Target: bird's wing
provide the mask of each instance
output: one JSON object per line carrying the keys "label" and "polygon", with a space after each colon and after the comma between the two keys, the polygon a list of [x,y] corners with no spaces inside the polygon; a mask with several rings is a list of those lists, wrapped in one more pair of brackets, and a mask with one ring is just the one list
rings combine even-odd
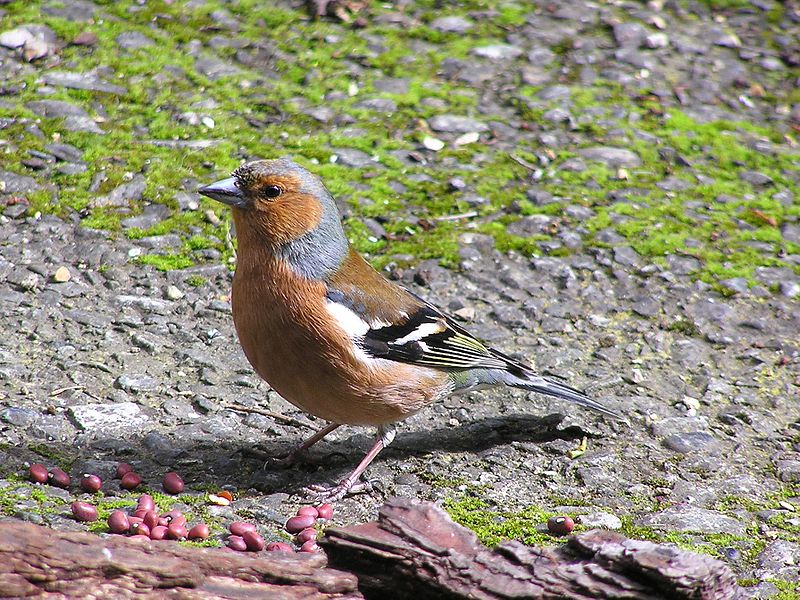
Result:
{"label": "bird's wing", "polygon": [[335,315],[341,326],[349,333],[355,344],[372,357],[436,368],[447,371],[471,369],[497,369],[521,372],[525,368],[504,355],[486,346],[458,324],[450,317],[410,292],[403,290],[410,301],[391,315],[383,311],[380,316],[375,315],[364,302],[342,290],[329,287],[327,299],[329,312]]}

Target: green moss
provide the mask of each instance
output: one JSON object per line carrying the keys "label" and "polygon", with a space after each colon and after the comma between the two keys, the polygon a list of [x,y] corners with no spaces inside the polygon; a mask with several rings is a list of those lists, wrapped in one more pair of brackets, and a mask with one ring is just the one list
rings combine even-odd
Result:
{"label": "green moss", "polygon": [[153,266],[157,269],[163,271],[167,271],[186,268],[193,265],[194,261],[190,258],[184,255],[178,254],[166,254],[162,255],[152,254],[147,254],[139,256],[136,260],[140,263]]}

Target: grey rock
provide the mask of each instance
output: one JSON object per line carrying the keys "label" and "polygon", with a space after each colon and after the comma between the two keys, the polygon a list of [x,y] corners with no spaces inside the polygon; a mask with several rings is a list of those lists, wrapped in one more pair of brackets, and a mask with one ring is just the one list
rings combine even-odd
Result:
{"label": "grey rock", "polygon": [[648,31],[641,23],[633,22],[620,22],[613,25],[613,33],[615,40],[620,47],[636,47],[640,46],[648,35]]}
{"label": "grey rock", "polygon": [[636,298],[630,308],[637,314],[643,317],[650,318],[655,316],[661,312],[661,303],[658,298],[650,296],[642,296],[637,298]]}
{"label": "grey rock", "polygon": [[61,2],[54,2],[44,5],[42,9],[45,14],[61,17],[69,21],[78,22],[89,22],[93,20],[98,10],[98,6],[94,3],[88,0],[65,0]]}
{"label": "grey rock", "polygon": [[429,125],[432,130],[441,132],[456,133],[483,132],[489,129],[487,124],[465,116],[451,115],[444,114],[432,117],[429,121]]}
{"label": "grey rock", "polygon": [[123,307],[131,306],[139,308],[146,312],[150,312],[158,314],[167,314],[170,312],[172,305],[170,302],[145,296],[129,295],[122,294],[115,297],[115,301]]}
{"label": "grey rock", "polygon": [[379,79],[373,82],[373,86],[376,91],[384,93],[388,93],[400,95],[407,94],[410,88],[410,82],[408,78],[386,78],[382,79]]}
{"label": "grey rock", "polygon": [[733,292],[739,293],[741,294],[749,292],[749,286],[747,278],[738,277],[724,280],[720,282],[724,287]]}
{"label": "grey rock", "polygon": [[45,150],[46,150],[58,159],[67,162],[79,162],[82,158],[83,154],[81,150],[70,144],[62,143],[53,143],[45,146]]}
{"label": "grey rock", "polygon": [[115,383],[116,386],[124,391],[137,393],[142,392],[153,391],[157,389],[159,385],[156,379],[146,374],[134,373],[119,375]]}
{"label": "grey rock", "polygon": [[472,21],[466,18],[459,16],[447,16],[443,17],[439,17],[430,23],[431,28],[439,31],[457,33],[464,33],[472,29],[474,25]]}
{"label": "grey rock", "polygon": [[13,407],[10,407],[0,411],[0,420],[13,426],[22,428],[27,427],[34,423],[39,418],[39,413],[30,409]]}
{"label": "grey rock", "polygon": [[636,524],[642,526],[650,528],[671,531],[694,532],[706,534],[722,533],[736,535],[744,535],[746,530],[745,524],[734,518],[717,511],[689,506],[676,506],[657,513],[643,516],[636,520]]}
{"label": "grey rock", "polygon": [[224,77],[235,76],[241,74],[241,70],[230,62],[225,61],[214,55],[204,55],[196,59],[195,65],[196,69],[202,73],[211,80],[215,81]]}
{"label": "grey rock", "polygon": [[147,206],[141,214],[136,216],[127,218],[120,221],[121,226],[126,229],[130,228],[149,229],[159,223],[170,215],[170,211],[168,207],[158,204],[152,204]]}
{"label": "grey rock", "polygon": [[47,84],[51,85],[84,90],[97,91],[117,95],[126,95],[127,89],[121,86],[109,83],[104,81],[92,73],[63,71],[49,71],[44,74],[42,78]]}
{"label": "grey rock", "polygon": [[25,195],[40,189],[42,186],[35,179],[31,177],[0,169],[0,195],[6,194],[7,195]]}
{"label": "grey rock", "polygon": [[471,53],[482,58],[487,58],[496,61],[500,61],[513,60],[522,54],[523,50],[519,47],[507,44],[496,44],[492,45],[479,47],[471,49]]}
{"label": "grey rock", "polygon": [[778,479],[785,482],[796,483],[800,483],[800,458],[796,459],[787,459],[777,460],[775,464],[777,471]]}
{"label": "grey rock", "polygon": [[363,151],[351,148],[334,148],[333,151],[337,157],[337,162],[346,166],[356,168],[361,168],[381,166],[381,165],[372,159],[372,157]]}
{"label": "grey rock", "polygon": [[702,431],[692,431],[694,432],[677,433],[670,435],[664,439],[663,443],[668,448],[682,454],[701,450],[705,450],[718,444],[717,440],[709,433]]}
{"label": "grey rock", "polygon": [[613,248],[614,256],[614,260],[621,264],[630,266],[638,264],[641,261],[640,256],[634,249],[629,246],[617,246]]}
{"label": "grey rock", "polygon": [[136,31],[127,31],[118,35],[116,39],[117,44],[122,48],[128,50],[133,50],[151,46],[155,43],[152,39],[140,32]]}
{"label": "grey rock", "polygon": [[92,207],[105,207],[109,206],[116,207],[124,207],[141,200],[146,187],[146,180],[142,174],[136,174],[131,180],[118,186],[109,193],[105,195],[93,198],[90,203]]}
{"label": "grey rock", "polygon": [[781,577],[787,569],[793,576],[795,580],[800,570],[797,565],[800,565],[800,544],[794,542],[783,540],[776,540],[769,543],[757,558],[759,576],[764,579]]}
{"label": "grey rock", "polygon": [[692,257],[669,254],[666,258],[669,269],[675,273],[683,275],[691,273],[699,269],[701,265],[700,261],[697,259]]}
{"label": "grey rock", "polygon": [[[138,404],[131,402],[119,402],[121,403],[95,404],[88,404],[69,407],[69,413],[72,419],[81,430],[91,434],[101,434],[105,436],[120,436],[128,432],[133,432],[144,427],[149,421]],[[124,379],[124,383],[120,383],[120,387],[132,391],[141,391],[133,387],[133,382],[131,376],[121,376],[118,382]],[[155,389],[156,385],[147,389]]]}
{"label": "grey rock", "polygon": [[88,118],[88,114],[83,108],[65,101],[47,100],[29,101],[25,106],[37,115],[46,118],[54,118],[72,116],[84,116]]}
{"label": "grey rock", "polygon": [[397,105],[395,101],[388,98],[373,98],[364,100],[356,104],[356,107],[383,113],[394,113],[397,109]]}
{"label": "grey rock", "polygon": [[702,417],[671,417],[659,420],[652,424],[651,429],[653,434],[657,437],[663,437],[677,433],[686,433],[690,432],[703,431],[708,428],[708,418]]}
{"label": "grey rock", "polygon": [[598,510],[578,515],[578,522],[586,528],[599,528],[603,529],[616,530],[622,528],[622,522],[620,518],[613,514],[606,512]]}
{"label": "grey rock", "polygon": [[779,286],[780,292],[782,296],[789,298],[795,298],[800,296],[800,284],[796,281],[782,281]]}
{"label": "grey rock", "polygon": [[742,180],[759,187],[774,185],[774,180],[766,174],[756,171],[742,171],[739,175]]}
{"label": "grey rock", "polygon": [[597,146],[580,149],[578,152],[581,156],[589,160],[601,162],[610,167],[636,167],[641,165],[641,160],[636,153],[626,149],[606,146]]}

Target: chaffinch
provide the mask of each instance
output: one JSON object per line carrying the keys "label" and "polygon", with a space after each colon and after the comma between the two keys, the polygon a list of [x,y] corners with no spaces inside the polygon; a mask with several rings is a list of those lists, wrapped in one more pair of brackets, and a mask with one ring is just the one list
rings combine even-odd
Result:
{"label": "chaffinch", "polygon": [[354,471],[335,487],[313,486],[322,501],[336,501],[352,490],[371,461],[395,436],[393,424],[448,395],[502,384],[565,399],[619,418],[617,414],[560,381],[537,374],[529,367],[482,343],[447,315],[413,293],[383,278],[349,245],[334,200],[319,178],[287,158],[247,162],[234,171],[231,177],[201,188],[199,193],[231,206],[238,242],[238,255],[232,293],[232,309],[235,327],[245,355],[256,372],[290,403],[331,423],[297,448],[303,451],[343,424],[378,426],[377,441]]}

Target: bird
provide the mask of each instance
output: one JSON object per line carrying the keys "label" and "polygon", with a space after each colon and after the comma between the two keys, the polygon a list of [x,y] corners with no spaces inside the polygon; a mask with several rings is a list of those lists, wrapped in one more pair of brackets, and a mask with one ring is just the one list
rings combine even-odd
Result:
{"label": "bird", "polygon": [[306,488],[320,501],[334,502],[364,486],[359,480],[378,453],[395,439],[397,423],[450,395],[496,386],[508,386],[567,400],[617,419],[621,415],[553,377],[537,374],[531,367],[481,342],[451,317],[416,294],[382,276],[349,243],[334,199],[319,177],[288,157],[246,161],[228,177],[200,188],[197,192],[231,207],[237,242],[237,255],[231,297],[234,326],[244,354],[256,373],[287,401],[304,411],[329,422],[286,457],[289,461],[342,425],[377,427],[376,441],[355,469],[336,485],[319,484]]}

